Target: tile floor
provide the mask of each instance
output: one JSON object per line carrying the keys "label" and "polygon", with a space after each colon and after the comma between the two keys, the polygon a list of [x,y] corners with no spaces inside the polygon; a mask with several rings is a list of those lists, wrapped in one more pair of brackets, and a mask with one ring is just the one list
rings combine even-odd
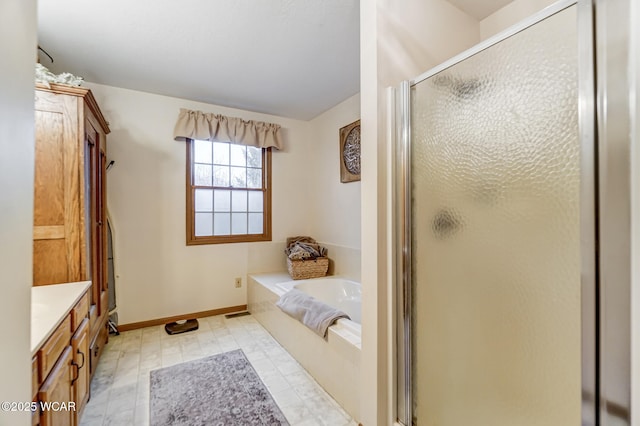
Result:
{"label": "tile floor", "polygon": [[222,315],[199,319],[199,330],[172,336],[166,335],[163,325],[125,332],[118,336],[111,336],[99,363],[91,388],[91,399],[86,407],[80,422],[81,426],[103,425],[108,426],[149,425],[149,378],[151,370],[169,366],[235,349],[242,349],[292,426],[356,426],[357,424],[277,342],[252,316],[245,316],[229,319]]}

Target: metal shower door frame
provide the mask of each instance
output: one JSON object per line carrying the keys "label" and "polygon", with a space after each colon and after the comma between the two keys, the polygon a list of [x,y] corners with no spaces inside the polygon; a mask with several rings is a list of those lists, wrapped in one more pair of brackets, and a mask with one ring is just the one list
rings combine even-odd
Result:
{"label": "metal shower door frame", "polygon": [[501,33],[460,54],[410,81],[403,82],[398,90],[399,120],[398,143],[396,149],[397,166],[396,171],[396,188],[400,196],[396,214],[399,223],[396,229],[396,317],[397,349],[395,362],[396,366],[396,416],[398,423],[408,426],[412,424],[413,398],[412,392],[411,327],[411,273],[412,269],[411,260],[411,159],[411,87],[436,74],[512,36],[573,5],[577,5],[579,67],[578,74],[580,162],[581,172],[580,198],[581,268],[581,328],[582,422],[583,426],[602,424],[599,420],[599,405],[596,401],[600,393],[598,371],[598,301],[597,286],[598,270],[596,246],[598,201],[596,188],[598,184],[596,132],[594,33],[594,6],[592,0],[562,0]]}
{"label": "metal shower door frame", "polygon": [[598,393],[599,425],[607,426],[613,424],[631,425],[631,377],[632,281],[631,272],[633,265],[631,245],[632,151],[634,147],[632,136],[636,123],[631,103],[636,101],[637,88],[631,81],[633,60],[637,60],[632,49],[631,19],[634,0],[593,0],[595,11],[595,37],[597,144],[598,169],[597,174],[597,194],[599,205],[597,222],[599,230],[598,299]]}

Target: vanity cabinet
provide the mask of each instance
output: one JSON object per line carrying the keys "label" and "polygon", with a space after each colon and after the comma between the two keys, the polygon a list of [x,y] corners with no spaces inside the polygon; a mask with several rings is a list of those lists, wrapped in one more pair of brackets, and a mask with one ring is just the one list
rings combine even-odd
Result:
{"label": "vanity cabinet", "polygon": [[[53,84],[49,87],[37,84],[35,96],[35,173],[34,208],[33,285],[38,286],[89,280],[92,284],[86,302],[89,315],[86,341],[81,344],[101,348],[107,343],[106,325],[108,320],[106,194],[106,136],[110,131],[90,89]],[[96,351],[97,357],[88,357],[84,360],[92,377],[100,353]],[[75,350],[70,356],[75,360],[76,354]]]}
{"label": "vanity cabinet", "polygon": [[[39,401],[44,404],[53,403],[67,403],[73,401],[73,391],[71,381],[71,372],[72,350],[71,346],[67,346],[39,391],[38,396]],[[66,425],[70,426],[75,424],[74,413],[72,410],[57,409],[57,410],[52,409],[48,410],[46,409],[40,412],[40,426],[61,426]]]}
{"label": "vanity cabinet", "polygon": [[76,403],[78,407],[84,407],[89,398],[89,386],[90,382],[89,367],[90,357],[88,335],[89,323],[88,319],[84,319],[77,331],[75,333],[71,341],[73,364],[76,370],[71,382],[73,389],[73,399]]}
{"label": "vanity cabinet", "polygon": [[41,349],[38,351],[39,365],[39,377],[46,378],[53,369],[61,355],[69,345],[71,334],[70,318],[67,316],[43,345]]}
{"label": "vanity cabinet", "polygon": [[[75,426],[79,424],[80,416],[89,398],[90,389],[89,384],[89,311],[88,306],[89,292],[87,290],[71,310],[67,310],[61,322],[37,350],[32,360],[32,398],[38,409],[32,412],[32,424],[43,426]],[[53,404],[52,409],[46,409],[47,404]]]}

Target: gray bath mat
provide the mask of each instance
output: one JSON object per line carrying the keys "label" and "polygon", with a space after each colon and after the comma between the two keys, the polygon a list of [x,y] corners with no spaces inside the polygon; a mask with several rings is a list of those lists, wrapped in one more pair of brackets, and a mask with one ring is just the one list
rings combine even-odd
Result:
{"label": "gray bath mat", "polygon": [[242,351],[239,349],[205,358],[151,371],[150,376],[150,426],[166,426],[173,425],[205,426],[253,425],[288,426],[286,419]]}

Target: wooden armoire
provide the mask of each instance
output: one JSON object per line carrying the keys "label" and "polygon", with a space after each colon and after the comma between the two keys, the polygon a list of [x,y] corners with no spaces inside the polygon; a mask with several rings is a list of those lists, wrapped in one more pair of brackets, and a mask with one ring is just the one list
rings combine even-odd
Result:
{"label": "wooden armoire", "polygon": [[37,286],[82,281],[91,281],[89,313],[90,376],[94,374],[98,359],[108,339],[107,242],[106,189],[106,136],[109,132],[109,127],[90,90],[85,88],[52,84],[48,87],[38,84],[35,93],[35,178],[34,223],[33,285]]}

